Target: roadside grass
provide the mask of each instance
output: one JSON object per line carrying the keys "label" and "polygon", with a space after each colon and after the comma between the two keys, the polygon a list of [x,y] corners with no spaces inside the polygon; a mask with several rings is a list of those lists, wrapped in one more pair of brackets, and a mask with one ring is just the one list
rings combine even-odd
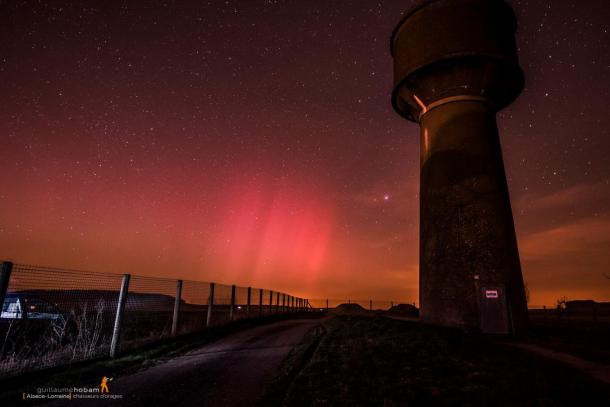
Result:
{"label": "roadside grass", "polygon": [[610,406],[610,388],[580,372],[516,349],[509,349],[491,337],[465,333],[460,330],[428,326],[416,322],[400,321],[380,317],[338,316],[323,322],[326,333],[319,341],[304,367],[295,376],[290,385],[283,384],[284,392],[278,403],[277,393],[266,405],[305,406],[394,406],[433,405],[508,406],[512,405],[571,406],[577,405]]}
{"label": "roadside grass", "polygon": [[[299,318],[295,315],[278,315],[255,319],[245,319],[236,321],[232,323],[215,327],[199,332],[166,339],[159,342],[121,353],[114,359],[103,358],[90,360],[28,373],[22,375],[0,379],[0,406],[12,405],[20,398],[22,393],[35,393],[38,387],[80,387],[87,386],[98,387],[103,376],[116,377],[151,367],[206,344],[241,330],[290,318]],[[35,400],[27,404],[37,404]]]}

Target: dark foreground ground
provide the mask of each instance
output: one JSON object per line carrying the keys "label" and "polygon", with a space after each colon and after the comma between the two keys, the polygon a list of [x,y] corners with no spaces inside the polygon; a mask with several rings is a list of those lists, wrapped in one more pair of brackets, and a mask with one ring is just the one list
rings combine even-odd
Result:
{"label": "dark foreground ground", "polygon": [[323,323],[326,332],[299,371],[278,378],[261,405],[310,406],[419,406],[442,405],[506,406],[511,405],[539,406],[610,406],[610,386],[592,379],[587,374],[503,343],[497,339],[466,334],[456,330],[425,326],[418,323],[377,317],[339,316]]}
{"label": "dark foreground ground", "polygon": [[172,341],[126,354],[112,361],[102,360],[34,374],[0,382],[0,406],[18,405],[21,391],[33,392],[39,386],[98,386],[103,375],[116,378],[109,383],[110,395],[124,395],[120,400],[68,400],[43,405],[76,406],[267,406],[430,406],[442,405],[497,406],[610,406],[610,385],[594,379],[583,369],[571,367],[563,361],[554,361],[523,349],[529,347],[555,350],[558,355],[577,354],[580,360],[605,369],[610,342],[604,341],[605,328],[580,324],[568,327],[549,324],[534,326],[529,336],[515,340],[463,333],[459,330],[427,326],[414,321],[392,319],[377,315],[339,315],[329,318],[309,314],[295,319],[273,319],[239,322],[197,335],[180,337]]}
{"label": "dark foreground ground", "polygon": [[[6,379],[0,381],[0,407],[22,404],[52,406],[172,406],[252,406],[273,380],[280,365],[292,349],[298,349],[309,331],[314,332],[322,315],[303,314],[289,318],[282,316],[240,321],[196,334],[187,335],[122,354],[117,359],[82,362],[72,366],[65,366]],[[44,400],[21,400],[23,393],[36,393],[38,388],[54,388],[77,387],[98,388],[103,375],[114,378],[108,383],[110,396],[123,395],[119,400],[60,400],[49,403]]]}

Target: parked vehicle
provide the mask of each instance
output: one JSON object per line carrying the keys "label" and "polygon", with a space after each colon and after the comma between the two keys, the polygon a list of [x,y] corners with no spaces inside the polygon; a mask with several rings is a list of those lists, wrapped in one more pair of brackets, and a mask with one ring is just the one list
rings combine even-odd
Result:
{"label": "parked vehicle", "polygon": [[62,311],[54,304],[46,300],[27,293],[11,293],[6,295],[0,315],[0,348],[2,352],[0,358],[6,355],[28,353],[51,346],[62,346],[70,342],[76,331],[75,324],[70,314]]}
{"label": "parked vehicle", "polygon": [[11,320],[37,319],[48,320],[54,320],[62,318],[66,316],[54,305],[44,299],[33,297],[29,297],[25,294],[7,294],[2,307],[2,311],[0,315],[0,323],[6,323]]}

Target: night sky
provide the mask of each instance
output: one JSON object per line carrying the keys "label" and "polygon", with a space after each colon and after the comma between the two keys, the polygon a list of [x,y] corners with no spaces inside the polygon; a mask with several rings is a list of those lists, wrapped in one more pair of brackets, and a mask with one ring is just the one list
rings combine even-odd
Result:
{"label": "night sky", "polygon": [[[171,276],[276,289],[311,298],[370,298],[418,301],[419,127],[399,117],[391,108],[392,60],[388,50],[390,33],[413,1],[359,1],[269,0],[166,2],[25,2],[0,0],[0,165],[0,257],[22,263],[157,276]],[[519,19],[517,42],[527,87],[515,103],[497,115],[525,279],[531,292],[531,305],[554,304],[558,297],[610,300],[610,283],[601,273],[610,274],[610,8],[607,1],[535,1],[511,1]]]}

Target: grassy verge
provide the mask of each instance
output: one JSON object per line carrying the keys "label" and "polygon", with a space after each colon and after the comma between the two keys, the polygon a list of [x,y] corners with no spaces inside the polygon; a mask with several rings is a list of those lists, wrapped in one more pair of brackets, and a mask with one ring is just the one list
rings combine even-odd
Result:
{"label": "grassy verge", "polygon": [[289,386],[285,386],[281,406],[359,406],[448,405],[551,405],[610,405],[610,389],[579,372],[520,351],[507,348],[495,343],[493,338],[467,334],[457,330],[426,326],[418,323],[371,317],[338,316],[323,323],[327,333],[323,336],[306,364],[294,378]]}
{"label": "grassy verge", "polygon": [[[278,321],[289,317],[280,315],[248,320],[240,320],[230,324],[216,327],[201,332],[181,336],[145,346],[131,351],[122,353],[116,359],[101,359],[79,362],[71,365],[42,370],[0,380],[0,405],[13,405],[23,392],[35,392],[38,387],[47,387],[98,386],[102,376],[116,377],[150,367],[238,331],[260,325]],[[289,318],[295,318],[294,314]]]}

